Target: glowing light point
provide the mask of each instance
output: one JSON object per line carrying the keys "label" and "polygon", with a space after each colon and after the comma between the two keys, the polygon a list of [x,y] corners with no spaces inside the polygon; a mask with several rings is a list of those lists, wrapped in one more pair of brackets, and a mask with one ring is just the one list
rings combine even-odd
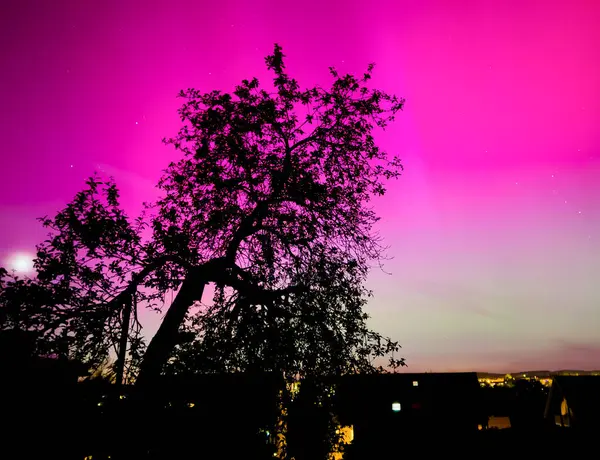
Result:
{"label": "glowing light point", "polygon": [[417,387],[419,386],[419,382],[415,380],[415,381],[412,382],[413,387]]}
{"label": "glowing light point", "polygon": [[31,273],[33,270],[33,261],[31,256],[27,254],[23,253],[16,253],[13,257],[9,264],[11,269],[18,273],[25,274]]}
{"label": "glowing light point", "polygon": [[392,403],[392,411],[395,412],[400,412],[401,410],[401,404],[399,402],[396,402]]}

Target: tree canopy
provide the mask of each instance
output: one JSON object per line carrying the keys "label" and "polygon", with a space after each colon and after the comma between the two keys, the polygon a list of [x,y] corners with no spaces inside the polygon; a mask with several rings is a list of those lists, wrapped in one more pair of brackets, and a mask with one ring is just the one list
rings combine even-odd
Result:
{"label": "tree canopy", "polygon": [[[373,65],[361,76],[341,75],[331,67],[332,86],[303,89],[287,74],[282,49],[276,44],[272,55],[266,57],[266,65],[274,75],[273,88],[262,89],[257,79],[245,80],[232,92],[185,90],[179,95],[184,101],[179,113],[183,128],[165,142],[181,153],[181,159],[168,165],[158,184],[161,194],[157,202],[146,205],[142,216],[132,221],[121,208],[115,181],[94,176],[87,183],[87,187],[53,218],[41,219],[51,233],[38,247],[36,262],[37,278],[26,284],[42,293],[19,305],[28,312],[28,328],[35,329],[42,343],[68,342],[69,354],[97,366],[121,340],[122,331],[129,333],[129,364],[140,384],[152,381],[163,372],[273,371],[298,376],[375,371],[374,359],[398,351],[398,344],[369,329],[363,307],[371,294],[364,285],[371,266],[382,259],[385,249],[374,228],[378,218],[371,206],[372,197],[385,194],[385,182],[401,175],[401,162],[378,147],[373,136],[375,129],[388,126],[405,101],[369,86]],[[145,345],[137,319],[137,306],[156,309],[166,314],[155,336]],[[23,289],[23,280],[4,283],[0,299],[3,310]],[[202,302],[206,285],[214,285],[214,299]],[[168,291],[177,293],[170,304],[164,301]],[[403,365],[403,360],[392,360],[391,365]]]}

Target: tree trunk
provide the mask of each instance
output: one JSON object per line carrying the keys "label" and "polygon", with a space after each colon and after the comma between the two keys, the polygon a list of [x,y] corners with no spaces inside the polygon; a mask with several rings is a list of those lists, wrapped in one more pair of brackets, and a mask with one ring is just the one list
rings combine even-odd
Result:
{"label": "tree trunk", "polygon": [[125,364],[127,353],[127,345],[131,312],[135,294],[133,294],[127,299],[123,308],[122,326],[116,370],[116,384],[119,386],[123,385]]}
{"label": "tree trunk", "polygon": [[157,332],[150,342],[145,354],[140,368],[140,372],[137,378],[136,385],[146,385],[154,383],[161,373],[163,367],[169,358],[177,342],[179,329],[184,320],[189,309],[194,302],[201,299],[206,282],[195,276],[188,274],[183,282],[179,291],[175,299],[170,306]]}

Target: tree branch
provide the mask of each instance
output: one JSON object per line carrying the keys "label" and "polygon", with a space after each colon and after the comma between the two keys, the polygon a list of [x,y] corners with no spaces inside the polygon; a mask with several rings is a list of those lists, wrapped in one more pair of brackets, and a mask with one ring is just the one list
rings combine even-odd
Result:
{"label": "tree branch", "polygon": [[117,295],[117,296],[107,303],[107,305],[116,304],[123,304],[129,296],[135,294],[139,285],[142,283],[147,276],[166,262],[170,262],[179,263],[189,269],[189,264],[185,263],[181,258],[171,255],[163,255],[154,260],[151,264],[147,265],[139,272],[133,275],[127,287]]}
{"label": "tree branch", "polygon": [[333,129],[333,126],[329,128],[318,127],[314,130],[312,134],[299,141],[290,147],[290,152],[291,152],[302,146],[315,140],[316,140],[319,135],[327,133]]}
{"label": "tree branch", "polygon": [[254,304],[268,303],[281,297],[290,294],[295,294],[303,291],[307,288],[302,285],[295,285],[280,289],[267,289],[257,286],[255,282],[249,281],[252,277],[237,265],[233,265],[231,274],[225,273],[217,280],[231,287],[238,291],[241,295],[249,299]]}

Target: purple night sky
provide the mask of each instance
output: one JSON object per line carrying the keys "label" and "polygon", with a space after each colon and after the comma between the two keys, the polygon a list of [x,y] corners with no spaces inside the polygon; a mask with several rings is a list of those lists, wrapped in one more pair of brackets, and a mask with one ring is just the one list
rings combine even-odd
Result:
{"label": "purple night sky", "polygon": [[[390,246],[387,274],[374,270],[369,283],[376,295],[368,307],[372,327],[400,341],[411,371],[489,370],[498,372],[545,368],[600,369],[600,26],[600,2],[593,0],[468,0],[312,1],[171,1],[5,0],[0,3],[0,103],[1,109],[0,264],[14,265],[17,254],[30,254],[46,233],[34,218],[58,211],[83,185],[83,180],[96,170],[114,176],[122,189],[123,202],[130,215],[136,215],[143,200],[153,200],[155,179],[176,153],[160,142],[162,137],[174,135],[179,128],[177,92],[183,88],[231,90],[242,78],[268,79],[263,60],[277,41],[283,46],[290,74],[307,86],[328,84],[328,66],[333,65],[343,72],[362,72],[369,62],[377,62],[372,85],[406,98],[406,107],[389,130],[377,137],[383,146],[402,157],[406,172],[375,205],[383,218],[379,230]],[[159,321],[147,313],[150,335]]]}

